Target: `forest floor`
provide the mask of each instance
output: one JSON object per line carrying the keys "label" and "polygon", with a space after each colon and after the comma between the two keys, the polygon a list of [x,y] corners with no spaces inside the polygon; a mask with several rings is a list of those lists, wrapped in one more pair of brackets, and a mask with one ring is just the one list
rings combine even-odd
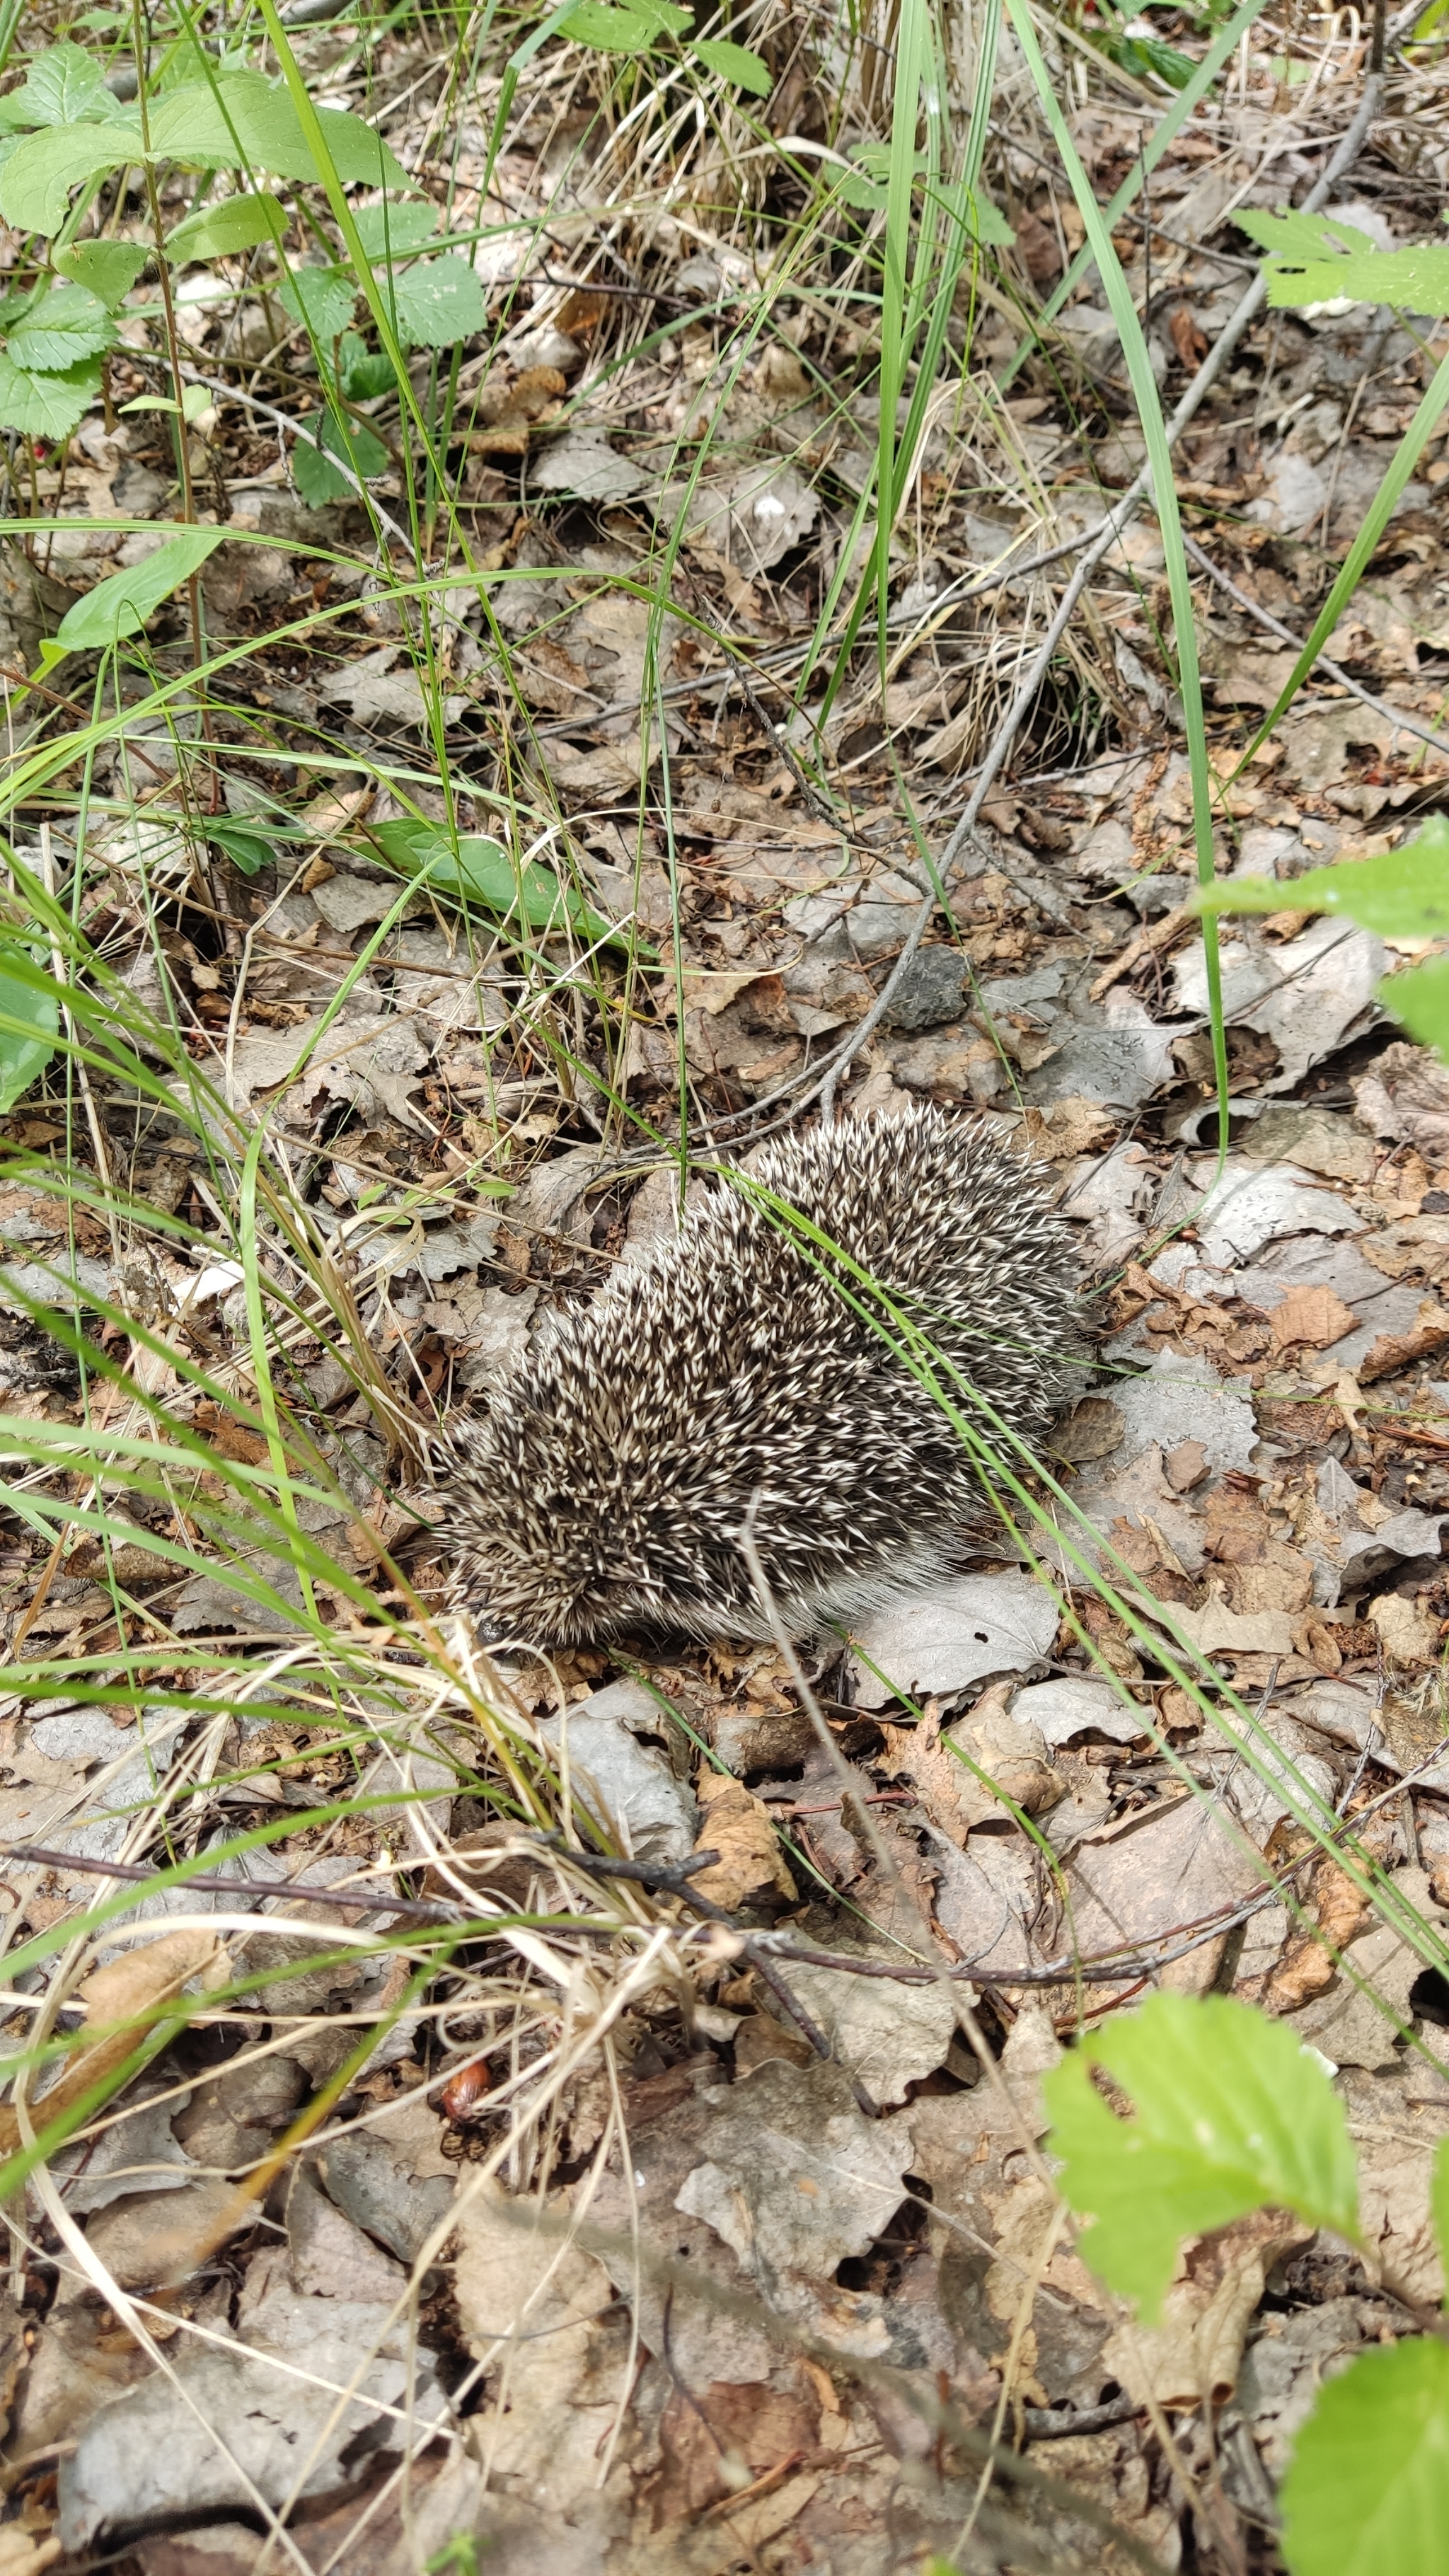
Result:
{"label": "forest floor", "polygon": [[[12,1976],[1,2574],[559,2576],[1181,2567],[1224,2576],[1277,2569],[1275,2486],[1325,2372],[1422,2326],[1442,2292],[1429,2175],[1449,2118],[1449,1984],[1334,1857],[1339,1833],[1448,1940],[1449,1075],[1383,1015],[1380,979],[1422,945],[1285,909],[1223,930],[1230,1143],[1216,1156],[1214,1037],[1164,536],[1149,505],[1123,512],[1054,641],[1065,586],[1145,456],[1119,338],[1020,47],[1002,34],[981,176],[1003,232],[936,287],[944,331],[895,492],[883,589],[862,591],[880,449],[882,171],[896,39],[767,5],[749,18],[769,94],[722,101],[558,37],[504,74],[521,23],[282,12],[308,93],[383,133],[428,218],[403,244],[437,263],[406,377],[371,393],[356,280],[316,337],[257,247],[151,271],[123,294],[100,395],[68,437],[13,439],[0,597],[12,931],[46,895],[58,1003],[26,1067],[11,999],[0,1190],[0,1404],[10,1492],[0,1528],[0,1904]],[[449,1626],[450,1549],[428,1479],[432,1432],[524,1360],[549,1315],[670,1232],[687,1152],[735,1157],[815,1108],[828,1081],[845,1120],[923,1100],[973,1107],[1022,1145],[1078,1234],[1102,1364],[1044,1461],[1099,1540],[1034,1570],[994,1552],[799,1668],[773,1647],[587,1649],[493,1673]],[[1362,304],[1252,314],[1175,448],[1222,873],[1279,878],[1397,847],[1445,798],[1449,451],[1430,441],[1315,672],[1244,766],[1442,353],[1442,327]],[[1330,2064],[1360,2154],[1362,2245],[1262,2211],[1187,2246],[1160,2328],[1134,2328],[1061,2230],[1038,2082],[1074,2034],[1161,1986],[1257,2003]],[[1090,10],[1040,22],[1072,138],[1113,234],[1169,418],[1260,272],[1236,210],[1301,203],[1349,132],[1369,75],[1357,18],[1260,20],[1143,171],[1178,89]],[[1373,109],[1327,205],[1383,249],[1439,233],[1444,49],[1394,24]],[[38,649],[98,583],[147,563],[180,523],[213,532],[200,572],[115,651]],[[197,193],[183,170],[146,197],[105,182],[78,237],[145,246]],[[0,115],[34,56],[131,38],[32,11]],[[363,475],[304,447],[330,357]],[[322,188],[296,188],[289,255],[346,263]],[[1159,9],[1150,34],[1195,66],[1218,25]],[[454,257],[477,279],[469,329],[427,319]],[[974,27],[943,61],[948,118],[970,118]],[[1129,1621],[1093,1585],[1103,1550],[1131,1581]],[[12,223],[0,261],[27,285],[36,243]]]}

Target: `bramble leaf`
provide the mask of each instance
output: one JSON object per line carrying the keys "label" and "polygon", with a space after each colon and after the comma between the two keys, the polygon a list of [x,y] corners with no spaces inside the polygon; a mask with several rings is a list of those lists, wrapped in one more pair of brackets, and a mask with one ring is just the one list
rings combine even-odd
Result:
{"label": "bramble leaf", "polygon": [[1205,912],[1281,913],[1291,911],[1320,912],[1345,916],[1383,937],[1411,939],[1449,936],[1449,817],[1433,815],[1411,843],[1369,859],[1310,871],[1286,881],[1250,877],[1222,880],[1196,894],[1193,908]]}
{"label": "bramble leaf", "polygon": [[1282,308],[1342,300],[1384,304],[1429,317],[1449,313],[1449,246],[1430,241],[1386,251],[1360,230],[1323,215],[1274,215],[1259,209],[1241,209],[1232,219],[1268,252],[1264,272],[1270,306]]}
{"label": "bramble leaf", "polygon": [[38,439],[55,440],[69,435],[79,424],[89,406],[98,398],[102,384],[98,360],[89,357],[59,371],[34,371],[16,365],[5,352],[0,352],[0,428],[9,428]]}
{"label": "bramble leaf", "polygon": [[1433,1048],[1444,1060],[1449,1061],[1449,958],[1439,957],[1396,973],[1378,986],[1377,999],[1407,1030],[1418,1043]]}
{"label": "bramble leaf", "polygon": [[484,328],[487,320],[486,299],[474,269],[458,254],[447,254],[418,264],[396,278],[395,287],[398,332],[408,346],[443,347]]}
{"label": "bramble leaf", "polygon": [[305,324],[317,341],[325,345],[337,339],[350,324],[357,295],[356,283],[349,272],[336,265],[319,268],[300,268],[289,274],[280,288],[279,301],[294,321]]}
{"label": "bramble leaf", "polygon": [[329,407],[319,427],[313,414],[306,426],[315,432],[320,445],[298,438],[292,453],[293,474],[301,498],[313,508],[330,501],[357,497],[354,481],[329,460],[339,458],[363,479],[382,472],[387,462],[387,449],[371,430],[356,421],[349,424],[350,440],[335,412]]}
{"label": "bramble leaf", "polygon": [[1298,2436],[1280,2494],[1283,2514],[1282,2552],[1291,2576],[1449,2576],[1449,2346],[1428,2336],[1360,2353],[1344,2372],[1323,2384],[1313,2413]]}
{"label": "bramble leaf", "polygon": [[62,39],[34,61],[14,102],[15,109],[27,124],[52,128],[87,120],[110,122],[127,115],[125,109],[106,85],[96,60],[77,44]]}
{"label": "bramble leaf", "polygon": [[116,335],[112,318],[101,300],[80,283],[67,283],[33,297],[27,310],[5,331],[6,352],[13,364],[28,371],[62,373],[83,359],[94,357],[111,345]]}
{"label": "bramble leaf", "polygon": [[[1072,2208],[1092,2220],[1080,2239],[1082,2256],[1112,2289],[1139,2302],[1145,2322],[1155,2323],[1182,2239],[1216,2229],[1260,2206],[1281,2206],[1351,2239],[1358,2235],[1356,2166],[1343,2109],[1319,2063],[1284,2025],[1230,2000],[1161,1992],[1140,2009],[1094,2030],[1044,2081],[1043,2092],[1055,2127],[1050,2148],[1066,2163],[1060,2187]],[[1132,2118],[1120,2119],[1091,2083],[1093,2065],[1101,2065],[1134,2105]]]}

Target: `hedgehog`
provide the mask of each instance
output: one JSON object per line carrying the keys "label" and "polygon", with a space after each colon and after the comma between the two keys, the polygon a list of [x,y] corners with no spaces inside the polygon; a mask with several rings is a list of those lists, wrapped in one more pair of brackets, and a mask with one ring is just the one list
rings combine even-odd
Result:
{"label": "hedgehog", "polygon": [[565,1649],[643,1630],[699,1639],[803,1638],[850,1623],[948,1572],[985,1508],[981,1471],[940,1396],[1019,1470],[1009,1435],[1036,1445],[1065,1399],[1085,1349],[1070,1238],[1033,1172],[978,1119],[921,1106],[798,1134],[757,1154],[750,1176],[718,1174],[686,1211],[676,1236],[639,1264],[621,1265],[588,1306],[557,1322],[549,1347],[494,1391],[485,1418],[452,1426],[442,1482],[447,1534],[460,1559],[455,1595],[488,1641]]}

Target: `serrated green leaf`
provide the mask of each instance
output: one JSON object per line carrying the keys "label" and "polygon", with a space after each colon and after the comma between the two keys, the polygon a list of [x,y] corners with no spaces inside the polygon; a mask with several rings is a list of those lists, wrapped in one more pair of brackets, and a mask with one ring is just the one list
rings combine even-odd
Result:
{"label": "serrated green leaf", "polygon": [[1425,242],[1391,252],[1376,250],[1344,257],[1296,264],[1270,260],[1265,267],[1269,306],[1285,308],[1340,299],[1390,306],[1427,318],[1449,314],[1449,248]]}
{"label": "serrated green leaf", "polygon": [[1226,879],[1198,892],[1193,908],[1207,912],[1281,913],[1290,911],[1319,912],[1343,916],[1384,937],[1413,939],[1449,936],[1449,817],[1433,816],[1413,842],[1368,860],[1312,870],[1284,882],[1261,878]]}
{"label": "serrated green leaf", "polygon": [[267,240],[281,242],[288,217],[278,198],[266,191],[252,194],[240,195],[199,211],[179,224],[167,238],[164,249],[169,260],[177,264],[233,255]]}
{"label": "serrated green leaf", "polygon": [[608,0],[578,0],[578,4],[560,24],[559,32],[571,40],[591,48],[608,52],[637,53],[650,51],[655,39],[655,32],[647,19],[625,8],[608,5]]}
{"label": "serrated green leaf", "polygon": [[308,327],[316,340],[326,346],[339,337],[350,323],[357,297],[356,283],[349,272],[337,266],[322,268],[306,268],[293,271],[282,284],[278,298],[292,319]]}
{"label": "serrated green leaf", "polygon": [[408,877],[426,878],[430,889],[507,918],[521,911],[525,921],[534,928],[559,927],[566,921],[592,939],[610,936],[611,926],[560,883],[553,871],[535,861],[519,870],[506,850],[492,839],[471,835],[460,836],[455,847],[445,830],[435,824],[404,819],[382,824],[370,836],[385,858]]}
{"label": "serrated green leaf", "polygon": [[1232,220],[1269,254],[1263,270],[1270,305],[1279,309],[1344,300],[1388,305],[1426,316],[1449,314],[1449,246],[1429,241],[1386,252],[1359,229],[1323,215],[1271,214],[1261,209],[1241,209]]}
{"label": "serrated green leaf", "polygon": [[113,345],[116,335],[112,317],[100,299],[79,283],[66,283],[34,297],[24,315],[10,325],[5,334],[6,351],[13,364],[28,371],[59,373]]}
{"label": "serrated green leaf", "polygon": [[16,365],[6,353],[0,352],[0,426],[36,438],[54,440],[70,435],[101,391],[101,377],[98,360],[84,359],[62,371],[32,371]]}
{"label": "serrated green leaf", "polygon": [[65,220],[71,188],[141,157],[139,124],[122,125],[119,121],[111,126],[84,125],[47,129],[26,136],[0,169],[0,214],[15,228],[50,238]]}
{"label": "serrated green leaf", "polygon": [[773,86],[773,77],[768,65],[761,56],[728,40],[699,38],[693,41],[691,51],[716,75],[759,96],[768,96]]}
{"label": "serrated green leaf", "polygon": [[387,449],[371,430],[356,422],[350,424],[351,452],[349,457],[348,439],[335,412],[329,406],[318,429],[314,417],[305,424],[320,438],[320,448],[300,438],[294,446],[292,458],[294,478],[301,496],[311,507],[339,499],[356,497],[354,483],[328,460],[334,456],[351,464],[356,474],[364,478],[382,472],[387,462]]}
{"label": "serrated green leaf", "polygon": [[[1356,2166],[1343,2108],[1321,2067],[1286,2026],[1229,1999],[1161,1992],[1139,2010],[1093,2030],[1043,2082],[1052,2127],[1051,2151],[1065,2161],[1060,2185],[1071,2208],[1092,2221],[1079,2240],[1084,2259],[1113,2290],[1138,2302],[1145,2322],[1156,2322],[1182,2240],[1218,2228],[1260,2206],[1281,2206],[1353,2240],[1358,2230]],[[1092,2085],[1089,2068],[1101,2065],[1131,2099],[1135,2116],[1120,2120]]]}
{"label": "serrated green leaf", "polygon": [[371,401],[396,389],[398,381],[392,362],[385,353],[369,351],[357,331],[348,331],[342,335],[340,347],[341,390],[349,401],[360,403]]}
{"label": "serrated green leaf", "polygon": [[1310,214],[1295,210],[1271,212],[1264,208],[1239,208],[1230,220],[1274,257],[1292,260],[1322,258],[1336,247],[1355,254],[1373,251],[1376,247],[1371,235],[1324,214]]}
{"label": "serrated green leaf", "polygon": [[1444,1060],[1449,1061],[1449,958],[1439,957],[1395,974],[1379,986],[1376,998],[1403,1025],[1418,1043],[1432,1047]]}
{"label": "serrated green leaf", "polygon": [[138,564],[105,579],[72,605],[65,615],[46,654],[51,663],[69,651],[104,649],[120,638],[138,631],[166,598],[197,571],[226,536],[223,528],[193,528],[180,531]]}
{"label": "serrated green leaf", "polygon": [[355,210],[354,220],[364,252],[372,263],[385,263],[410,256],[438,237],[439,211],[429,202],[390,201]]}
{"label": "serrated green leaf", "polygon": [[1282,2553],[1291,2576],[1449,2576],[1449,2347],[1429,2336],[1359,2354],[1344,2372],[1323,2384],[1313,2413],[1297,2437],[1280,2493],[1283,2514]]}
{"label": "serrated green leaf", "polygon": [[51,47],[34,61],[14,103],[28,124],[50,128],[91,120],[110,122],[127,113],[105,84],[96,60],[81,47],[65,39]]}
{"label": "serrated green leaf", "polygon": [[122,242],[88,241],[75,243],[55,256],[56,270],[88,289],[109,310],[115,310],[135,283],[151,254],[147,245]]}
{"label": "serrated green leaf", "polygon": [[419,347],[444,347],[485,328],[487,319],[486,299],[476,273],[459,254],[447,254],[417,264],[396,279],[395,288],[398,333],[406,344]]}
{"label": "serrated green leaf", "polygon": [[9,938],[0,940],[0,1115],[7,1115],[52,1059],[59,1024],[58,1007],[54,985],[25,943]]}

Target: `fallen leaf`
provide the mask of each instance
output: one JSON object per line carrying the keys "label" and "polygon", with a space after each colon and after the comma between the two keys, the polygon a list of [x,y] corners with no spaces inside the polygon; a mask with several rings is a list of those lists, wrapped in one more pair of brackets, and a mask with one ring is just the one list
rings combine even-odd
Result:
{"label": "fallen leaf", "polygon": [[1281,1350],[1295,1344],[1305,1344],[1322,1351],[1346,1336],[1361,1320],[1330,1287],[1303,1286],[1292,1290],[1270,1314],[1269,1325],[1275,1342]]}
{"label": "fallen leaf", "polygon": [[1181,2409],[1226,2402],[1236,2388],[1248,2326],[1262,2299],[1268,2274],[1283,2256],[1309,2241],[1315,2231],[1281,2210],[1259,2210],[1190,2244],[1179,2259],[1179,2275],[1165,2296],[1161,2326],[1120,2329],[1102,2346],[1101,2375],[1115,2377],[1138,2403]]}
{"label": "fallen leaf", "polygon": [[[94,1972],[79,1989],[79,1999],[86,2007],[88,2025],[58,2082],[31,2104],[30,2118],[37,2133],[62,2116],[95,2087],[124,2065],[149,2030],[193,1978],[203,1975],[226,1957],[213,1931],[173,1932],[134,1950]],[[17,2154],[23,2141],[16,2112],[0,2106],[0,2153]]]}
{"label": "fallen leaf", "polygon": [[793,1902],[796,1893],[793,1878],[779,1849],[769,1809],[738,1780],[703,1768],[696,1786],[702,1821],[695,1849],[713,1848],[720,1856],[715,1864],[693,1875],[691,1887],[728,1912],[772,1897]]}
{"label": "fallen leaf", "polygon": [[1357,1366],[1355,1374],[1361,1385],[1398,1373],[1418,1362],[1435,1356],[1449,1346],[1449,1310],[1430,1298],[1419,1305],[1417,1322],[1408,1334],[1380,1336]]}
{"label": "fallen leaf", "polygon": [[1386,1658],[1392,1664],[1408,1667],[1422,1667],[1436,1662],[1438,1649],[1438,1622],[1416,1602],[1396,1593],[1389,1593],[1371,1601],[1368,1615],[1379,1635]]}

